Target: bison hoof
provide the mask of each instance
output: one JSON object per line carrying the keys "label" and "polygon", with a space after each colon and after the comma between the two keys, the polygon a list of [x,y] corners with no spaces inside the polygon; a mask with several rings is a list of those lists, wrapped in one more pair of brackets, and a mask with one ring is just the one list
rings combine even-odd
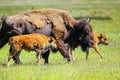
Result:
{"label": "bison hoof", "polygon": [[67,62],[70,64],[71,64],[74,62],[72,61]]}
{"label": "bison hoof", "polygon": [[18,64],[22,65],[22,62],[20,61],[15,61],[14,63],[18,65],[20,65]]}
{"label": "bison hoof", "polygon": [[103,59],[103,56],[101,56],[101,59]]}
{"label": "bison hoof", "polygon": [[37,62],[34,63],[34,64],[39,66],[40,64]]}
{"label": "bison hoof", "polygon": [[8,63],[7,66],[10,67],[10,63]]}
{"label": "bison hoof", "polygon": [[71,64],[74,62],[70,59],[68,59],[68,63]]}
{"label": "bison hoof", "polygon": [[49,63],[44,63],[44,65],[49,65]]}

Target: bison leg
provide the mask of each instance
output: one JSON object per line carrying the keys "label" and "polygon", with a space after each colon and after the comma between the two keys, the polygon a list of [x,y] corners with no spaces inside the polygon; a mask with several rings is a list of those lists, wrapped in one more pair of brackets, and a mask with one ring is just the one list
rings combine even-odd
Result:
{"label": "bison leg", "polygon": [[50,50],[49,50],[45,53],[41,54],[43,59],[45,60],[44,63],[45,64],[49,64],[49,61],[48,61]]}
{"label": "bison leg", "polygon": [[68,62],[72,62],[71,61],[70,57],[69,52],[65,44],[62,40],[57,40],[57,46],[59,50],[64,58],[67,58]]}
{"label": "bison leg", "polygon": [[89,47],[87,47],[86,50],[86,60],[88,60],[89,51]]}
{"label": "bison leg", "polygon": [[73,52],[73,48],[70,48],[70,55],[72,60],[74,60]]}
{"label": "bison leg", "polygon": [[22,64],[22,63],[19,57],[20,56],[20,52],[22,52],[21,51],[17,52],[18,53],[14,56],[12,57],[15,59],[12,59],[16,61],[13,61],[17,64]]}

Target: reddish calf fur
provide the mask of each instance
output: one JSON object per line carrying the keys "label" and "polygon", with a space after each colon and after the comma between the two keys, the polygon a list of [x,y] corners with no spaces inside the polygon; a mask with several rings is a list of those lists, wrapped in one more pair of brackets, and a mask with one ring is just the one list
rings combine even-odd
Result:
{"label": "reddish calf fur", "polygon": [[36,51],[37,57],[37,64],[39,64],[40,56],[41,53],[44,53],[50,49],[48,48],[53,48],[51,49],[56,48],[57,48],[56,41],[54,38],[46,36],[42,34],[34,33],[35,34],[23,35],[11,37],[9,40],[10,48],[10,53],[8,59],[8,67],[10,64],[10,60],[14,57],[12,56],[16,57],[14,56],[18,54],[17,53],[23,49],[30,51]]}

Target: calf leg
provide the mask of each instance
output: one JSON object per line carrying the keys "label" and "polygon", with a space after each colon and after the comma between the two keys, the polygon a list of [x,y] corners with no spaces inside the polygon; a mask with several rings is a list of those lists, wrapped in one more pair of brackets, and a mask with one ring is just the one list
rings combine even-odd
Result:
{"label": "calf leg", "polygon": [[45,60],[44,63],[45,64],[49,64],[49,61],[48,61],[50,50],[45,53],[41,54],[43,59]]}
{"label": "calf leg", "polygon": [[12,58],[14,56],[10,54],[8,58],[8,62],[7,65],[9,68],[10,64],[10,61]]}
{"label": "calf leg", "polygon": [[[16,53],[17,54],[12,57],[12,58],[16,65],[17,64],[22,64],[22,63],[19,58],[19,56],[21,51],[20,51]],[[13,52],[12,51],[12,46],[10,46],[9,53]]]}
{"label": "calf leg", "polygon": [[98,54],[101,58],[102,60],[103,57],[100,52],[97,46],[95,46],[93,47]]}
{"label": "calf leg", "polygon": [[57,40],[57,46],[59,50],[64,58],[68,58],[67,59],[69,63],[71,61],[69,53],[66,46],[65,47],[65,43],[61,40]]}
{"label": "calf leg", "polygon": [[36,51],[37,55],[37,65],[39,65],[40,59],[40,52],[41,54],[40,50],[38,50]]}
{"label": "calf leg", "polygon": [[10,61],[16,53],[16,51],[11,51],[11,53],[9,53],[7,66],[9,67],[10,65]]}

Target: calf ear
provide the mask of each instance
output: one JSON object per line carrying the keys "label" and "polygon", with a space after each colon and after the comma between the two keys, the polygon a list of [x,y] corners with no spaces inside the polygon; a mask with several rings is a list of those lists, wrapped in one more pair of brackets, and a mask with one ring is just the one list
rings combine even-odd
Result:
{"label": "calf ear", "polygon": [[103,34],[100,34],[99,37],[100,40],[103,36]]}
{"label": "calf ear", "polygon": [[49,43],[53,42],[53,38],[51,36],[49,42]]}
{"label": "calf ear", "polygon": [[100,37],[103,37],[103,34],[100,34]]}

